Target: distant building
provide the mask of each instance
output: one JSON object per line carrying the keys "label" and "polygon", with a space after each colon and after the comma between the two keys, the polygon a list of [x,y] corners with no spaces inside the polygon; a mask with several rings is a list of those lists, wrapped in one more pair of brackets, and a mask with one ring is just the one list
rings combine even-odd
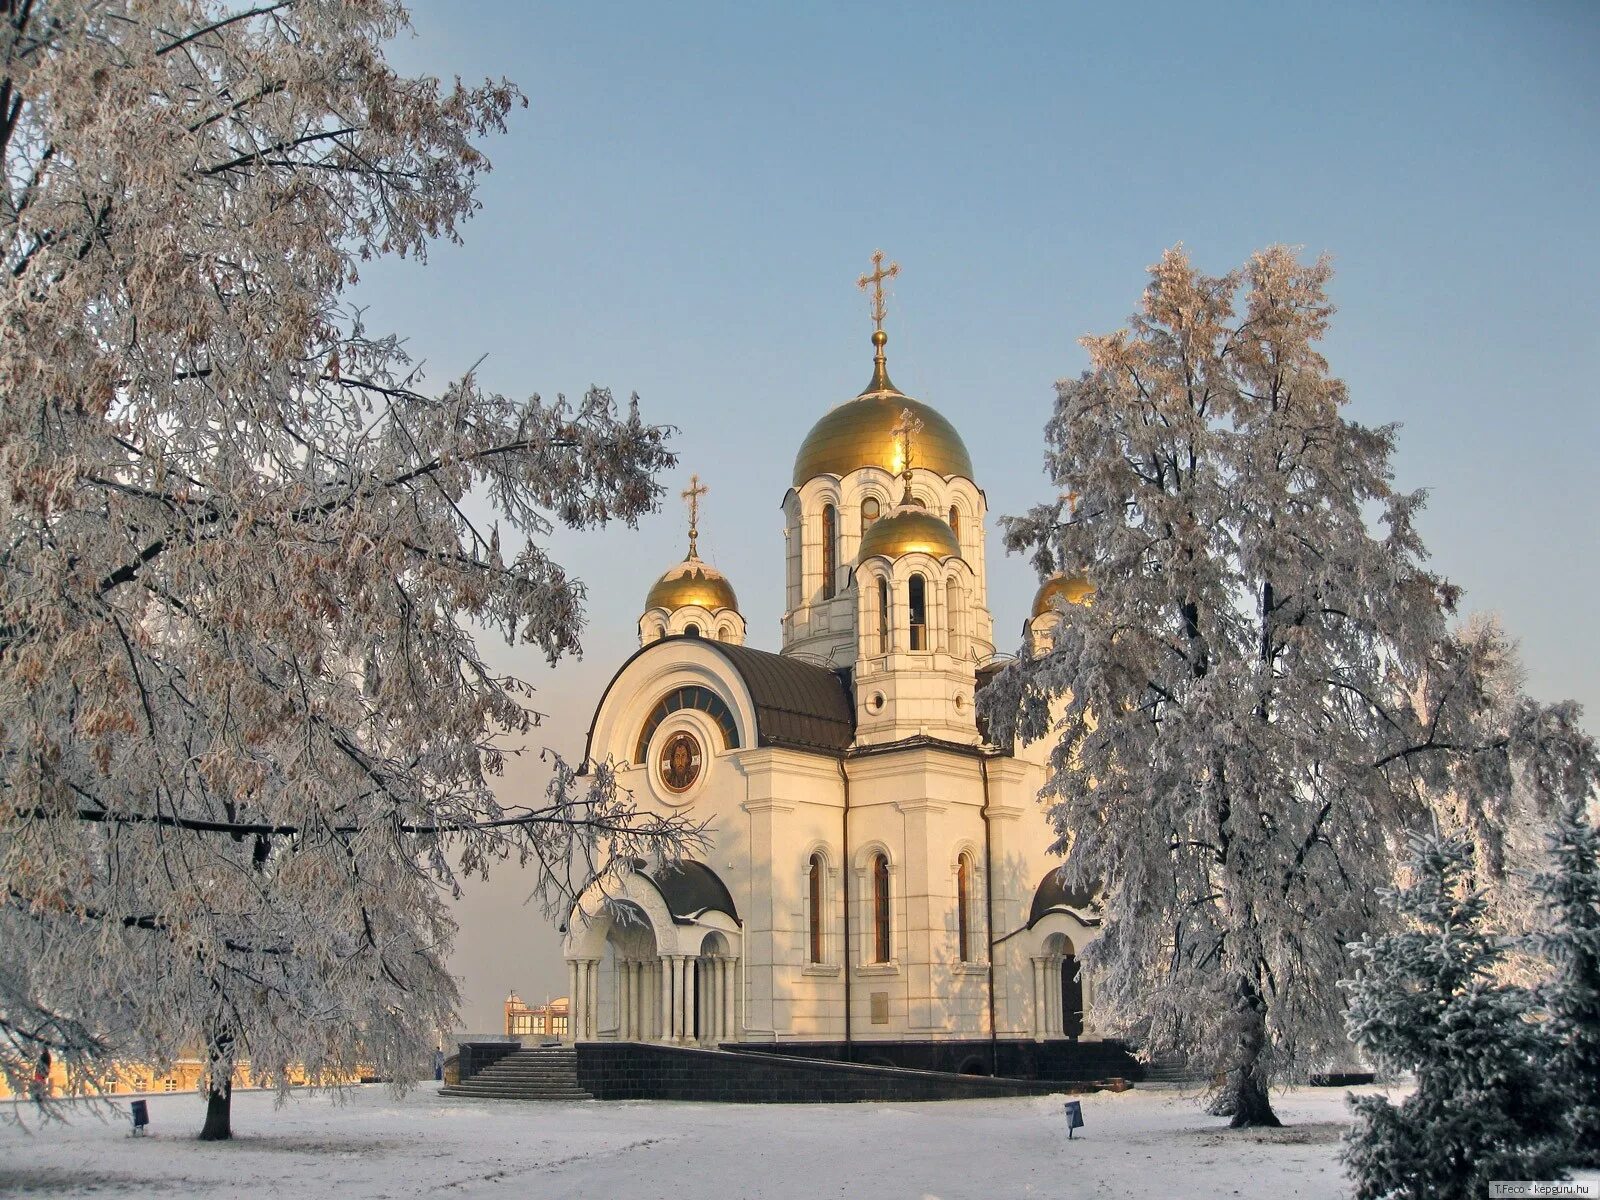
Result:
{"label": "distant building", "polygon": [[508,1036],[558,1037],[565,1038],[568,1032],[569,1002],[568,997],[560,997],[532,1007],[524,1003],[514,990],[505,1001],[505,1031]]}

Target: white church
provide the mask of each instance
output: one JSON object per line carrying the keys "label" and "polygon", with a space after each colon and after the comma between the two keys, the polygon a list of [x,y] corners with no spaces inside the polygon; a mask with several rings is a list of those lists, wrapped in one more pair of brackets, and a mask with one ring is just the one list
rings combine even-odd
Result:
{"label": "white church", "polygon": [[[875,368],[866,390],[824,413],[801,444],[783,503],[786,598],[779,652],[750,648],[732,582],[697,557],[698,480],[691,486],[688,555],[651,586],[638,622],[640,647],[609,682],[591,722],[586,758],[612,762],[642,807],[690,811],[712,827],[706,861],[638,869],[583,897],[564,925],[573,1039],[713,1046],[735,1043],[847,1045],[1094,1039],[1094,982],[1076,958],[1100,928],[1093,897],[1070,894],[1057,882],[1052,831],[1037,800],[1048,746],[1002,747],[987,744],[974,701],[997,666],[985,571],[986,501],[959,433],[942,415],[894,387],[886,363],[881,256],[874,257]],[[1056,578],[1040,589],[1024,634],[1041,640],[1090,594],[1083,578]]]}

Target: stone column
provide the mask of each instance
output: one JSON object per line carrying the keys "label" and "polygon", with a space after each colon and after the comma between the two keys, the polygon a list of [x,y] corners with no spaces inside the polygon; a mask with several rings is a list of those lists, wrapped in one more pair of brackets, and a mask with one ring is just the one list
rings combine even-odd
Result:
{"label": "stone column", "polygon": [[631,965],[628,961],[619,957],[614,960],[614,984],[616,991],[616,1001],[617,1013],[616,1036],[619,1041],[628,1039],[631,1020],[631,990],[628,978]]}
{"label": "stone column", "polygon": [[599,984],[601,959],[593,959],[588,961],[588,986],[586,990],[588,1037],[593,1040],[598,1038],[599,1009],[600,1005]]}
{"label": "stone column", "polygon": [[567,1040],[577,1041],[578,969],[578,960],[567,960],[567,969],[568,987],[567,991],[568,1003],[568,1024],[566,1032]]}
{"label": "stone column", "polygon": [[1050,1027],[1046,1026],[1045,989],[1045,960],[1041,958],[1034,958],[1034,1037],[1042,1040],[1050,1034]]}
{"label": "stone column", "polygon": [[682,1038],[685,1043],[692,1043],[695,1039],[695,1009],[697,974],[695,967],[695,959],[686,957],[683,961],[684,967],[683,973]]}
{"label": "stone column", "polygon": [[659,994],[659,1006],[656,1036],[661,1040],[670,1040],[671,1004],[671,980],[668,960],[659,957],[656,963],[656,976]]}
{"label": "stone column", "polygon": [[726,968],[724,977],[725,1015],[725,1041],[738,1041],[738,999],[737,976],[738,959],[730,957],[726,963]]}

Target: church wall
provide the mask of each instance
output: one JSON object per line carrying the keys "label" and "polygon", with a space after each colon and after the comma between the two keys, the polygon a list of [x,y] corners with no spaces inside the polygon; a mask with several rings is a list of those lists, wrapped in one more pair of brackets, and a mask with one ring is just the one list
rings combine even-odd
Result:
{"label": "church wall", "polygon": [[[954,863],[961,849],[970,850],[980,874],[974,886],[981,889],[983,831],[981,779],[977,759],[925,746],[851,761],[852,815],[853,1033],[858,1039],[967,1036],[987,1030],[987,973],[983,965],[982,914],[974,914],[971,964],[959,963]],[[890,855],[892,961],[887,964],[874,964],[871,859],[880,847]],[[873,993],[887,997],[879,1005],[874,1022]]]}

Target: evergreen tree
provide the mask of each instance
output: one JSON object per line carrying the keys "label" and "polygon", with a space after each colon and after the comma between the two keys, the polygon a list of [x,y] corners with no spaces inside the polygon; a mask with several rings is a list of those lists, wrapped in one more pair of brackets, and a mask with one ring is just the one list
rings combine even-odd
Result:
{"label": "evergreen tree", "polygon": [[1412,836],[1409,886],[1383,895],[1401,925],[1395,933],[1364,939],[1350,948],[1362,966],[1349,987],[1349,1036],[1369,1060],[1387,1071],[1415,1073],[1417,1090],[1397,1105],[1381,1094],[1352,1098],[1356,1115],[1342,1157],[1355,1182],[1357,1200],[1479,1200],[1492,1179],[1555,1179],[1562,1155],[1561,1103],[1541,1055],[1545,1035],[1533,1017],[1533,997],[1527,988],[1495,982],[1494,973],[1507,951],[1506,941],[1486,926],[1484,894],[1467,886],[1472,871],[1470,843],[1464,837]]}
{"label": "evergreen tree", "polygon": [[1581,799],[1567,804],[1548,839],[1551,869],[1536,878],[1533,884],[1551,924],[1534,942],[1554,966],[1554,977],[1540,990],[1549,1016],[1547,1032],[1553,1044],[1550,1065],[1551,1080],[1568,1095],[1568,1113],[1574,1162],[1600,1166],[1600,830],[1587,819]]}

